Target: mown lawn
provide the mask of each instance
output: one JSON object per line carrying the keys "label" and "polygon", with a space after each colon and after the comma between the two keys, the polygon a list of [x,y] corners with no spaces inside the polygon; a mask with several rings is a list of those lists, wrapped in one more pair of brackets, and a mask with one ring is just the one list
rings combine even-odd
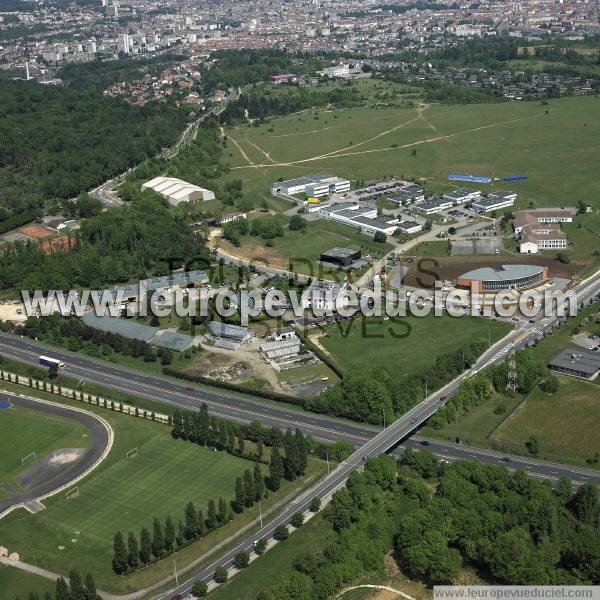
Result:
{"label": "mown lawn", "polygon": [[[272,240],[272,246],[267,246],[264,240],[256,236],[246,235],[241,238],[241,247],[237,248],[225,240],[220,242],[220,246],[229,253],[260,263],[270,265],[315,277],[328,275],[329,271],[317,263],[321,253],[336,246],[346,247],[362,251],[363,256],[368,255],[379,257],[391,250],[392,246],[386,242],[375,242],[371,236],[360,233],[358,230],[342,224],[324,220],[308,222],[304,231],[290,231],[287,227],[287,219],[281,219],[285,229],[283,236]],[[340,279],[344,278],[346,272],[339,272]]]}
{"label": "mown lawn", "polygon": [[319,342],[330,352],[345,372],[369,371],[375,367],[385,367],[397,375],[409,375],[422,370],[433,364],[439,355],[457,350],[469,342],[479,338],[490,339],[492,344],[504,336],[509,331],[509,326],[503,323],[471,317],[456,318],[446,315],[437,318],[431,314],[426,317],[409,316],[400,318],[400,322],[379,318],[357,319],[326,328],[327,335],[319,338]]}

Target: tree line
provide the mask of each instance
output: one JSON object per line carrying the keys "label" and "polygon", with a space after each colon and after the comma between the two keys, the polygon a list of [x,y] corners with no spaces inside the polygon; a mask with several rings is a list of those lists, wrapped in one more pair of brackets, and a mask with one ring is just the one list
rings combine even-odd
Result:
{"label": "tree line", "polygon": [[487,348],[487,341],[479,339],[467,344],[462,348],[455,351],[439,355],[434,364],[418,373],[408,376],[397,375],[384,368],[377,368],[365,373],[347,373],[340,383],[330,388],[318,396],[304,399],[303,406],[310,411],[339,416],[379,425],[391,422],[425,397],[426,389],[430,393],[448,383],[466,368],[470,367]]}
{"label": "tree line", "polygon": [[145,191],[130,203],[120,208],[112,208],[82,221],[80,230],[74,234],[75,244],[71,250],[45,253],[36,242],[18,242],[10,245],[0,255],[0,289],[18,292],[22,289],[37,290],[67,290],[79,288],[102,289],[110,285],[167,273],[183,264],[186,260],[206,255],[203,239],[195,235],[185,219],[170,207],[165,199],[150,191]]}
{"label": "tree line", "polygon": [[[265,428],[258,422],[242,425],[210,415],[207,407],[204,403],[198,411],[174,410],[171,437],[226,452],[235,456],[257,462],[254,474],[245,475],[236,482],[235,498],[233,507],[236,512],[241,512],[240,507],[248,505],[248,501],[255,496],[258,489],[263,490],[262,483],[258,483],[259,463],[266,463],[264,455],[264,446],[270,446],[269,474],[264,483],[273,492],[278,490],[284,478],[291,481],[304,474],[308,463],[308,457],[316,445],[312,438],[306,438],[298,428],[293,434],[289,429],[284,434],[277,428]],[[256,450],[253,454],[246,451],[246,441],[255,443]]]}
{"label": "tree line", "polygon": [[55,314],[44,318],[29,317],[25,323],[13,327],[14,332],[31,338],[62,345],[72,352],[83,350],[89,355],[98,357],[109,356],[113,353],[140,358],[147,362],[156,362],[158,359],[163,366],[171,365],[173,358],[173,352],[165,348],[157,348],[142,340],[132,339],[117,333],[103,331],[87,325],[76,317]]}
{"label": "tree line", "polygon": [[[206,515],[190,501],[186,504],[183,517],[176,523],[169,514],[163,522],[156,516],[153,521],[151,530],[143,526],[138,536],[132,531],[128,532],[127,539],[120,530],[114,534],[112,567],[116,574],[126,574],[164,558],[205,536],[229,522],[233,517],[232,511],[239,514],[264,498],[268,492],[278,492],[283,479],[292,481],[304,474],[308,463],[309,443],[298,429],[294,434],[289,429],[284,435],[277,429],[278,435],[271,436],[259,426],[253,425],[239,427],[228,421],[210,417],[206,404],[198,411],[175,410],[172,419],[172,438],[191,442],[255,461],[253,469],[247,469],[236,480],[230,505],[221,496],[216,503],[212,498],[207,503]],[[271,450],[268,466],[268,475],[264,475],[260,464],[265,464],[263,440],[270,442]],[[250,454],[245,450],[247,436],[256,439],[256,453]]]}

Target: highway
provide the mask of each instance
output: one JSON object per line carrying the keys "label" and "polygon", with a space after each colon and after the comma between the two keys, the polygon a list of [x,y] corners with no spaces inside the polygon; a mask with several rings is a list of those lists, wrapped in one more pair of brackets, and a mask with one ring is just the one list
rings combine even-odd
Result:
{"label": "highway", "polygon": [[[199,579],[208,582],[212,580],[216,567],[221,566],[230,569],[234,555],[243,550],[251,551],[254,541],[261,538],[270,540],[276,527],[282,524],[287,525],[294,513],[307,511],[313,497],[325,498],[342,487],[351,472],[360,468],[368,458],[387,452],[405,439],[437,410],[460,385],[464,380],[494,363],[503,360],[506,354],[505,349],[514,347],[514,341],[519,338],[519,343],[524,345],[536,337],[541,327],[542,332],[551,327],[560,319],[556,317],[545,317],[536,323],[527,325],[512,332],[482,355],[474,366],[462,373],[449,384],[429,396],[361,446],[347,460],[343,462],[331,473],[294,501],[280,514],[258,532],[246,538],[230,550],[182,584],[162,595],[157,597],[161,600],[190,594],[193,583]],[[577,285],[578,301],[583,304],[600,292],[600,272]],[[517,468],[526,467],[533,461],[511,458]],[[494,453],[485,451],[489,460],[494,459]],[[468,457],[472,449],[460,448]],[[591,477],[593,473],[580,470],[586,473],[585,478]],[[558,465],[550,465],[554,470],[558,470]]]}
{"label": "highway", "polygon": [[[257,533],[241,542],[189,580],[160,598],[166,598],[176,594],[187,595],[195,579],[211,580],[217,566],[229,567],[235,554],[244,549],[250,549],[255,539],[272,537],[273,530],[280,524],[287,524],[294,513],[307,510],[312,498],[328,496],[343,486],[349,474],[369,458],[388,451],[410,436],[421,425],[452,395],[465,379],[493,364],[502,361],[511,350],[527,345],[541,334],[551,330],[559,319],[555,317],[543,317],[534,323],[524,323],[486,351],[473,366],[443,388],[430,395],[381,432],[367,426],[350,423],[257,401],[225,391],[202,388],[191,390],[178,382],[121,368],[52,348],[52,355],[63,360],[67,365],[67,374],[117,389],[186,408],[196,408],[205,401],[213,414],[242,422],[258,419],[266,425],[282,428],[297,427],[319,439],[330,440],[344,438],[358,446],[356,452],[323,479],[293,502],[279,515]],[[564,475],[576,481],[598,481],[598,475],[591,471],[514,457],[476,449],[430,441],[429,448],[453,459],[467,458],[491,462],[513,468],[523,468],[543,478],[552,479]],[[9,334],[0,333],[0,353],[34,365],[40,352],[48,352],[48,348],[38,342]],[[579,303],[585,303],[600,292],[600,271],[581,283],[576,289]],[[421,440],[411,442],[421,445]]]}

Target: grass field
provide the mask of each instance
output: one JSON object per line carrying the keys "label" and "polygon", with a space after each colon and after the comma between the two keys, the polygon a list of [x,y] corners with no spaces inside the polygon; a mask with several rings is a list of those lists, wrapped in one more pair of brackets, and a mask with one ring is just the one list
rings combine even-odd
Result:
{"label": "grass field", "polygon": [[411,315],[401,318],[402,323],[374,318],[362,321],[357,319],[343,323],[342,328],[351,327],[345,336],[335,324],[327,329],[327,336],[320,337],[319,341],[346,372],[367,371],[375,367],[385,367],[396,373],[409,375],[434,363],[435,359],[441,354],[457,350],[470,341],[480,338],[488,339],[488,334],[493,343],[505,335],[509,330],[509,326],[503,323],[468,317],[454,318],[447,315],[436,317],[432,315],[420,318]]}
{"label": "grass field", "polygon": [[[531,177],[528,181],[515,184],[523,196],[517,203],[524,206],[529,198],[534,198],[538,205],[573,202],[573,190],[577,189],[577,196],[596,203],[599,186],[593,175],[600,131],[600,99],[593,97],[554,99],[546,106],[534,102],[457,106],[432,105],[423,109],[341,109],[328,112],[322,109],[310,113],[279,118],[259,127],[239,125],[227,131],[244,148],[252,148],[251,142],[269,154],[271,161],[263,155],[260,167],[240,163],[232,172],[247,184],[247,189],[264,190],[279,176],[286,178],[313,171],[328,171],[355,179],[373,179],[388,174],[408,174],[446,183],[448,172],[465,172],[501,177],[523,172]],[[418,149],[413,157],[412,148]]]}
{"label": "grass field", "polygon": [[373,241],[371,236],[365,235],[354,229],[339,223],[328,221],[313,221],[307,223],[304,232],[291,231],[286,227],[283,237],[273,239],[273,247],[267,247],[262,239],[257,237],[248,235],[242,237],[241,247],[237,248],[225,240],[220,241],[220,247],[227,252],[234,255],[241,256],[254,262],[271,265],[316,277],[322,272],[330,272],[320,267],[316,262],[322,252],[336,246],[347,247],[362,251],[363,256],[368,254],[375,257],[379,257],[391,250],[392,246],[386,242],[382,243]]}
{"label": "grass field", "polygon": [[600,453],[600,437],[594,424],[600,423],[600,387],[594,384],[566,377],[560,377],[560,387],[558,392],[551,396],[546,395],[537,387],[523,403],[491,436],[492,441],[510,450],[514,448],[522,453],[526,449],[524,445],[531,435],[539,439],[539,453],[550,460],[582,463],[588,458]]}
{"label": "grass field", "polygon": [[25,600],[31,592],[38,593],[41,597],[46,592],[54,593],[55,587],[54,582],[43,577],[24,572],[14,567],[4,565],[0,563],[0,590],[2,599],[11,600],[18,598]]}
{"label": "grass field", "polygon": [[[67,501],[62,493],[46,501],[47,509],[34,515],[21,511],[9,514],[0,524],[0,537],[4,546],[19,552],[24,561],[32,561],[35,555],[39,565],[65,574],[72,567],[93,571],[99,585],[112,585],[120,579],[111,572],[112,537],[117,530],[138,532],[143,525],[151,528],[153,516],[163,519],[170,513],[174,519],[182,518],[185,504],[190,500],[205,511],[208,500],[222,496],[228,500],[232,498],[236,479],[246,468],[253,468],[253,463],[222,453],[218,453],[171,438],[169,428],[103,410],[102,415],[109,420],[115,432],[115,443],[108,457],[93,474],[79,484],[80,497]],[[135,447],[139,447],[139,456],[127,460],[125,453]]]}
{"label": "grass field", "polygon": [[[5,484],[18,488],[15,478],[38,460],[55,450],[62,448],[89,448],[88,429],[74,421],[36,411],[29,410],[16,406],[9,408],[0,412],[0,438],[2,442],[2,459],[0,463],[0,485]],[[22,466],[22,458],[35,451],[36,455],[35,460],[29,460]]]}

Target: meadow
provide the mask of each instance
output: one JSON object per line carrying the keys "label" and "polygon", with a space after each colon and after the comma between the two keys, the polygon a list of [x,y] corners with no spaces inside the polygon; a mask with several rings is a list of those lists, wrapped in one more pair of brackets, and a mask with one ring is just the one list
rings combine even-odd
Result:
{"label": "meadow", "polygon": [[539,453],[546,459],[558,462],[569,462],[590,467],[585,461],[600,455],[600,438],[593,424],[600,423],[600,404],[598,400],[600,389],[596,384],[561,376],[559,392],[548,396],[537,387],[507,420],[491,435],[491,442],[510,451],[525,452],[525,443],[534,435],[539,441]]}
{"label": "meadow", "polygon": [[[9,409],[0,412],[0,438],[2,442],[2,459],[0,463],[0,485],[5,484],[18,488],[15,478],[29,468],[36,462],[53,451],[62,448],[89,448],[88,429],[73,420],[26,409],[18,406],[13,406]],[[34,451],[36,457],[22,464],[22,459]]]}
{"label": "meadow", "polygon": [[319,342],[332,356],[345,372],[369,371],[375,367],[384,367],[397,374],[410,375],[423,370],[432,365],[440,354],[456,351],[471,341],[478,339],[490,339],[492,344],[504,336],[509,330],[508,324],[471,317],[456,318],[446,315],[436,317],[432,315],[420,318],[413,316],[401,317],[399,321],[386,320],[381,318],[357,319],[326,327],[326,335],[319,337]]}
{"label": "meadow", "polygon": [[[227,130],[233,177],[242,179],[246,190],[264,193],[278,177],[289,178],[316,171],[325,171],[356,180],[374,180],[388,175],[424,177],[427,184],[442,190],[449,189],[447,175],[453,171],[498,177],[526,173],[530,180],[511,184],[520,193],[516,207],[527,207],[530,201],[537,206],[574,205],[580,198],[600,208],[600,185],[595,176],[600,128],[600,99],[595,97],[553,99],[545,104],[537,102],[514,102],[463,106],[422,105],[414,108],[383,108],[317,109],[273,119],[262,125],[237,125]],[[493,182],[482,186],[484,193],[494,186],[505,187],[509,184]]]}

